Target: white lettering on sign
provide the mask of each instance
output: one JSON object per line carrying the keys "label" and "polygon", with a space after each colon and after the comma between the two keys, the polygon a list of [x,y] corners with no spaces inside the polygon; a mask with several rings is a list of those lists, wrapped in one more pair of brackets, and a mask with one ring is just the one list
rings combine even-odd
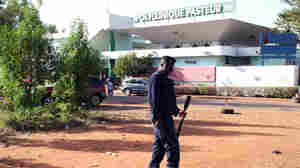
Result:
{"label": "white lettering on sign", "polygon": [[194,8],[195,12],[194,10],[195,16],[202,16],[204,12],[202,12],[206,9],[204,8]]}
{"label": "white lettering on sign", "polygon": [[214,14],[218,13],[217,12],[216,9],[216,5],[212,5],[211,9],[211,13]]}
{"label": "white lettering on sign", "polygon": [[216,12],[217,13],[221,13],[223,9],[221,8],[223,8],[221,4],[215,4]]}
{"label": "white lettering on sign", "polygon": [[162,20],[167,20],[169,17],[169,15],[167,11],[163,11],[161,12],[163,17],[162,16]]}
{"label": "white lettering on sign", "polygon": [[184,16],[184,9],[182,8],[178,8],[180,9],[176,10],[176,18],[183,18]]}
{"label": "white lettering on sign", "polygon": [[171,19],[175,18],[175,14],[174,10],[170,10],[168,13],[169,15],[170,20]]}
{"label": "white lettering on sign", "polygon": [[224,4],[220,3],[214,3],[216,4],[211,4],[204,6],[196,7],[180,8],[168,10],[151,12],[151,13],[140,15],[134,18],[134,22],[137,23],[143,23],[147,22],[164,20],[177,19],[190,17],[203,16],[218,14],[224,13]]}

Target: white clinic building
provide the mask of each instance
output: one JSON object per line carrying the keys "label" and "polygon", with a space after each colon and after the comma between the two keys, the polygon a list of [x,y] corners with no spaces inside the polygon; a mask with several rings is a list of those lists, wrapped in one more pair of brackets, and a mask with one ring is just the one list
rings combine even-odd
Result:
{"label": "white clinic building", "polygon": [[[108,28],[100,30],[91,40],[91,45],[102,52],[102,53],[108,61],[109,68],[114,65],[115,60],[121,56],[131,53],[141,56],[151,55],[153,59],[154,67],[158,65],[160,58],[165,55],[175,56],[177,60],[176,65],[178,73],[178,81],[216,84],[216,67],[225,66],[260,66],[262,62],[259,44],[260,36],[260,32],[268,32],[272,31],[271,26],[278,14],[283,9],[275,9],[267,6],[271,3],[276,3],[280,6],[280,0],[253,0],[249,1],[245,0],[203,0],[196,4],[173,7],[169,9],[154,9],[148,10],[135,16],[122,16],[110,13],[107,15],[109,22]],[[287,61],[284,57],[273,59],[264,59],[264,66],[275,65],[300,64],[300,60]]]}

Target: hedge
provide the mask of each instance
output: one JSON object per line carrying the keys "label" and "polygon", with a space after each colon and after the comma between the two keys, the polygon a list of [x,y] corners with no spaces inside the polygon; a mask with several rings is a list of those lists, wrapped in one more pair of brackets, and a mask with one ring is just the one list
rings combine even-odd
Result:
{"label": "hedge", "polygon": [[296,86],[294,87],[218,87],[216,88],[217,92],[217,95],[222,96],[235,96],[254,97],[258,97],[277,98],[291,98],[296,95],[297,92],[298,94],[298,87]]}
{"label": "hedge", "polygon": [[277,98],[291,98],[297,94],[295,93],[298,93],[299,88],[298,86],[292,87],[213,87],[193,86],[187,87],[177,86],[176,89],[176,94],[182,94],[203,95],[207,95],[228,96],[249,97],[256,97]]}
{"label": "hedge", "polygon": [[216,95],[216,88],[214,87],[206,87],[196,86],[186,87],[182,87],[178,86],[177,88],[176,86],[176,94],[185,94],[202,95]]}

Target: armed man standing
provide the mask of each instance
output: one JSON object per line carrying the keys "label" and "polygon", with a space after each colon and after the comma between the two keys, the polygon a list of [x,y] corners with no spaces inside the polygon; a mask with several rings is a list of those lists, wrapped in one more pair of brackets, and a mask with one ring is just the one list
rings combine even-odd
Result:
{"label": "armed man standing", "polygon": [[183,115],[183,114],[177,106],[176,101],[176,97],[174,85],[174,81],[168,78],[168,75],[173,71],[175,62],[176,62],[175,58],[168,56],[163,56],[158,70],[151,75],[149,82],[149,90],[148,99],[150,106],[150,119],[153,125],[154,131],[154,143],[152,149],[152,159],[149,165],[149,168],[159,168],[165,154],[167,154],[167,168],[179,168],[180,151],[178,139],[174,125],[174,121],[172,116]]}

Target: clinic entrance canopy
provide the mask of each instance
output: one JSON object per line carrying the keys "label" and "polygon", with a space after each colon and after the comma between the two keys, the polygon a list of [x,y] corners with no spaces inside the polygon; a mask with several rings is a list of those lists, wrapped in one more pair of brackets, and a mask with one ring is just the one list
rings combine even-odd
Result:
{"label": "clinic entrance canopy", "polygon": [[189,42],[201,40],[214,41],[245,41],[254,40],[258,42],[259,38],[259,33],[262,32],[269,31],[269,29],[264,27],[259,26],[232,19],[226,19],[222,20],[210,21],[198,23],[193,23],[174,25],[154,27],[135,28],[127,29],[123,29],[117,30],[122,33],[127,33],[139,35],[146,39],[151,41],[154,43],[171,43],[177,41]]}
{"label": "clinic entrance canopy", "polygon": [[141,14],[134,17],[121,16],[112,14],[109,17],[111,30],[121,33],[127,33],[140,36],[155,43],[171,43],[175,41],[191,42],[200,40],[215,41],[247,41],[252,40],[259,41],[259,33],[262,32],[270,31],[270,29],[266,27],[257,25],[240,19],[237,15],[237,4],[236,0],[228,0],[226,1],[217,1],[214,3],[205,4],[201,5],[163,10],[158,10]]}

